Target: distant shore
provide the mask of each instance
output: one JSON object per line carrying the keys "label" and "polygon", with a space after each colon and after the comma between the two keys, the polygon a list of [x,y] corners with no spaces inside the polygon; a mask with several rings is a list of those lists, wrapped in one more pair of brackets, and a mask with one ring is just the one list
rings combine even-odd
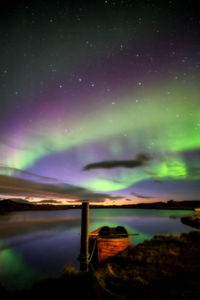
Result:
{"label": "distant shore", "polygon": [[60,205],[44,204],[38,204],[26,203],[22,203],[7,199],[0,201],[0,213],[6,212],[17,211],[30,211],[35,210],[33,211],[46,210],[66,210],[71,208],[66,205],[64,205],[58,206]]}
{"label": "distant shore", "polygon": [[[200,200],[175,201],[171,200],[167,202],[144,203],[135,204],[127,205],[114,205],[110,206],[106,205],[107,206],[101,205],[96,205],[92,204],[92,201],[90,204],[90,208],[95,209],[103,208],[107,209],[112,208],[119,209],[123,208],[144,209],[156,209],[179,210],[193,210],[196,208],[200,207]],[[18,211],[31,210],[61,210],[76,209],[80,209],[82,204],[78,205],[64,205],[42,204],[36,204],[19,202],[12,200],[8,199],[4,199],[6,200],[0,200],[0,212]]]}

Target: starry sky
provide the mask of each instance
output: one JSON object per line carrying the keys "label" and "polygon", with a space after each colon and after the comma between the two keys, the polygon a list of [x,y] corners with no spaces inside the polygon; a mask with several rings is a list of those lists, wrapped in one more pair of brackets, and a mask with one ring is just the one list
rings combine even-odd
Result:
{"label": "starry sky", "polygon": [[198,1],[192,0],[162,1],[150,0],[64,1],[60,0],[48,1],[8,1],[0,6],[0,91],[0,198],[16,197],[31,201],[41,201],[54,203],[75,203],[79,201],[89,200],[97,203],[114,204],[177,200],[191,200],[200,199],[200,20],[198,12]]}

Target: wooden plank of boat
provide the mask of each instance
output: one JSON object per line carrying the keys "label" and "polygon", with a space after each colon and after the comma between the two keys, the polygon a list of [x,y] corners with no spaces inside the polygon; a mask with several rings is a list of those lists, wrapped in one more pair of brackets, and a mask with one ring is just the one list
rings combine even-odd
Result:
{"label": "wooden plank of boat", "polygon": [[98,238],[97,242],[98,260],[100,262],[102,262],[108,258],[116,255],[120,253],[126,249],[128,247],[130,240],[129,235],[128,237],[120,238]]}
{"label": "wooden plank of boat", "polygon": [[93,238],[94,236],[94,238],[98,236],[99,234],[99,232],[103,227],[104,226],[100,227],[97,229],[88,234],[89,236],[89,238]]}
{"label": "wooden plank of boat", "polygon": [[128,233],[124,227],[120,226],[119,226],[115,228],[111,228],[107,226],[103,226],[90,233],[89,236],[90,241],[92,242],[92,240],[97,240],[97,245],[96,247],[98,262],[102,262],[108,258],[116,255],[123,251],[128,247],[130,240],[129,234]]}

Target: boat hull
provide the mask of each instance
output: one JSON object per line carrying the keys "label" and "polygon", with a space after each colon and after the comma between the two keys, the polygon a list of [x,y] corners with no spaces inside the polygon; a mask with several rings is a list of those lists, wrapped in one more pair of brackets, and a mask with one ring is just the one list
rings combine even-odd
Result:
{"label": "boat hull", "polygon": [[[94,249],[95,250],[93,254],[93,261],[98,261],[96,262],[100,263],[111,257],[116,256],[127,248],[130,242],[130,238],[127,232],[124,228],[120,227],[115,228],[101,227],[89,234],[89,238],[90,250],[92,253]],[[119,232],[115,230],[120,228],[122,228],[124,232]],[[110,231],[103,232],[101,231],[105,229]]]}
{"label": "boat hull", "polygon": [[97,245],[98,261],[101,262],[102,262],[110,257],[117,255],[123,251],[128,247],[130,240],[130,238],[128,237],[126,238],[99,238],[97,241]]}

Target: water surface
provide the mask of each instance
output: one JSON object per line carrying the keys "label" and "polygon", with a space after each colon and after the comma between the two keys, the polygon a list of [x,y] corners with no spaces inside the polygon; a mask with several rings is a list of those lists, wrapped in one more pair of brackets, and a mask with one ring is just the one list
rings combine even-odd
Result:
{"label": "water surface", "polygon": [[[4,214],[0,216],[0,282],[6,287],[13,290],[31,286],[36,280],[50,276],[56,276],[60,274],[65,265],[73,265],[78,268],[79,264],[77,259],[80,249],[80,231],[81,213],[80,209],[73,209],[62,211],[35,211],[13,212]],[[119,209],[114,209],[107,208],[103,209],[90,209],[90,232],[103,225],[114,226],[123,225],[131,233],[139,233],[139,235],[131,237],[131,243],[137,244],[151,238],[155,234],[159,233],[166,234],[177,234],[183,232],[189,232],[191,228],[181,223],[180,217],[187,214],[193,213],[193,211],[175,210]]]}

